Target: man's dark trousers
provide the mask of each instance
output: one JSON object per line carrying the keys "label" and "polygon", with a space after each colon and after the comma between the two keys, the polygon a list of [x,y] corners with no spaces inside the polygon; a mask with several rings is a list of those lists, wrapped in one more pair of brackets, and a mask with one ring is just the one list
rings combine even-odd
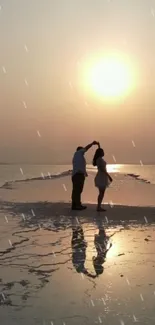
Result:
{"label": "man's dark trousers", "polygon": [[73,189],[72,190],[72,208],[78,207],[81,206],[81,194],[83,190],[85,178],[85,175],[82,173],[76,173],[76,174],[72,176]]}

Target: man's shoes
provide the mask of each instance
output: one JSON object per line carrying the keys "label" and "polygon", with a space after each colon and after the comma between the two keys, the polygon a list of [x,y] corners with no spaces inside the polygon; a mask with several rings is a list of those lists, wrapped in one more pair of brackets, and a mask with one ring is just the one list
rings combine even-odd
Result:
{"label": "man's shoes", "polygon": [[86,206],[81,205],[82,209],[86,209],[88,207]]}
{"label": "man's shoes", "polygon": [[81,206],[72,206],[72,210],[84,210],[88,207],[84,206],[80,205]]}

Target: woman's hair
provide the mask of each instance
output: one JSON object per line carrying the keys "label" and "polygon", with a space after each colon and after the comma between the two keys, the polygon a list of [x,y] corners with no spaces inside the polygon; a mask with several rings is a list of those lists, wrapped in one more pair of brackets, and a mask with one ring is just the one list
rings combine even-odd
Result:
{"label": "woman's hair", "polygon": [[104,150],[102,148],[98,148],[95,153],[93,160],[93,166],[96,166],[96,162],[99,157],[103,157],[104,155]]}

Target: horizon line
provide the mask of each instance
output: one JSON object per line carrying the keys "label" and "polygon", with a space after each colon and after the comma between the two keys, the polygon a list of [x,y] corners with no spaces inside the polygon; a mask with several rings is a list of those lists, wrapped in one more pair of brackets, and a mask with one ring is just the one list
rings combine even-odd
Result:
{"label": "horizon line", "polygon": [[[54,166],[59,165],[63,166],[64,165],[72,165],[71,161],[70,163],[65,162],[63,163],[58,162],[56,163],[43,162],[45,163],[42,162],[40,163],[37,162],[35,163],[27,162],[0,162],[0,165],[52,165]],[[139,166],[148,165],[155,165],[155,162],[142,162],[142,164],[139,162],[132,162],[128,163],[124,162],[126,163],[120,162],[115,162],[111,163],[107,163],[107,165],[141,165]],[[92,164],[88,162],[87,165],[92,165]]]}

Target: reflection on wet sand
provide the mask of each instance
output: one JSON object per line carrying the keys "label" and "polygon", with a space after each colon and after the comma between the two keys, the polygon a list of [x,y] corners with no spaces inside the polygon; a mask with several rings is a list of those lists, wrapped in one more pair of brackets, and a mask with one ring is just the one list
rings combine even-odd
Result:
{"label": "reflection on wet sand", "polygon": [[98,234],[94,234],[94,245],[96,249],[97,255],[97,257],[93,256],[92,262],[95,272],[95,274],[91,274],[85,267],[86,256],[86,252],[88,245],[84,237],[84,232],[82,226],[79,221],[77,222],[76,218],[73,218],[72,227],[72,238],[71,242],[72,248],[72,262],[75,269],[78,273],[82,273],[86,275],[95,279],[98,276],[103,273],[104,268],[103,267],[104,262],[105,264],[106,256],[112,245],[112,243],[110,243],[110,239],[114,234],[107,236],[103,224],[103,220],[101,220],[98,224],[99,230]]}
{"label": "reflection on wet sand", "polygon": [[[103,215],[88,216],[70,215],[68,209],[66,215],[50,216],[51,205],[46,204],[42,210],[39,204],[31,207],[35,212],[35,216],[30,215],[25,202],[25,210],[24,204],[13,206],[6,211],[8,223],[0,217],[1,236],[0,241],[0,264],[1,268],[0,283],[0,320],[2,324],[26,325],[34,314],[37,321],[31,321],[32,325],[43,324],[42,318],[45,319],[45,324],[62,325],[63,321],[67,325],[82,324],[87,325],[104,322],[108,324],[115,325],[117,316],[117,324],[123,318],[124,324],[129,325],[133,319],[132,312],[142,324],[146,324],[145,319],[150,313],[149,325],[154,325],[153,314],[148,304],[144,315],[142,311],[141,298],[143,295],[144,303],[148,301],[152,302],[149,297],[154,297],[154,247],[153,226],[146,225],[133,227],[129,222],[120,226],[108,224]],[[103,300],[105,302],[104,307],[98,303]],[[25,220],[21,216],[21,210],[24,214]],[[21,318],[18,323],[19,313]],[[14,320],[11,324],[13,314]]]}

